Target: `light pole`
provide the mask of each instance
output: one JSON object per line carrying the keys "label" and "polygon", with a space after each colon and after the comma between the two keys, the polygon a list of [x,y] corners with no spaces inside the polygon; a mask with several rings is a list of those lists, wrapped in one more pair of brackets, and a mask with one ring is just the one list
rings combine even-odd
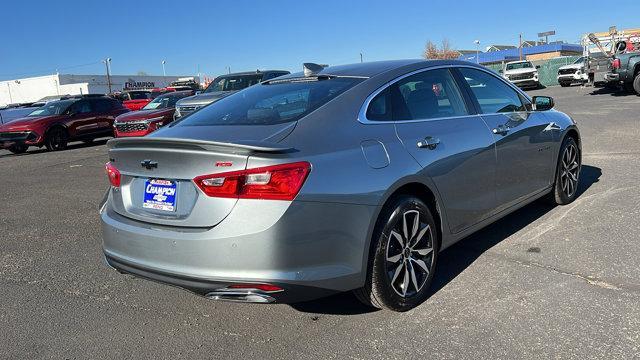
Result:
{"label": "light pole", "polygon": [[103,62],[106,66],[106,73],[107,77],[108,87],[109,94],[113,93],[112,92],[111,80],[110,69],[111,58],[106,58]]}
{"label": "light pole", "polygon": [[163,73],[163,77],[166,77],[165,64],[166,63],[165,60],[162,60],[161,64],[162,64]]}
{"label": "light pole", "polygon": [[479,50],[480,40],[474,40],[474,42],[476,45],[476,61],[479,65]]}
{"label": "light pole", "polygon": [[362,64],[363,60],[363,54],[364,53],[360,52],[360,61]]}

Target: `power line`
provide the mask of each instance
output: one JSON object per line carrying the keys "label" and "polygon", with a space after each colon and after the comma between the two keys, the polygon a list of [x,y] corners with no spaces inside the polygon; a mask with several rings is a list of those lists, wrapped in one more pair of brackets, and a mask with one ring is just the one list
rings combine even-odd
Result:
{"label": "power line", "polygon": [[61,67],[44,70],[21,73],[7,74],[0,74],[0,77],[12,77],[30,75],[46,73],[50,73],[55,71],[72,69],[77,68],[89,66],[93,65],[97,65],[102,63],[102,61],[97,61],[97,62],[75,65],[65,67]]}

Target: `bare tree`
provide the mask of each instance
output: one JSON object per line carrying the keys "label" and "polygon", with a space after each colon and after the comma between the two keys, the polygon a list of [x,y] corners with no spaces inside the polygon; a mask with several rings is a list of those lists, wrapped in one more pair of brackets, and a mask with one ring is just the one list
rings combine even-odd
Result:
{"label": "bare tree", "polygon": [[440,48],[430,40],[427,41],[423,55],[424,59],[453,59],[458,58],[460,54],[456,51],[451,49],[448,39],[443,39]]}

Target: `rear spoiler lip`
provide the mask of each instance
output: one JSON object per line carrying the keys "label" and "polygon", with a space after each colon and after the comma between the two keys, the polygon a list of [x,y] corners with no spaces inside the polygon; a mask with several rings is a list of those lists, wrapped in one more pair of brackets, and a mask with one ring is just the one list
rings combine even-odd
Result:
{"label": "rear spoiler lip", "polygon": [[294,148],[274,143],[260,141],[246,140],[242,140],[234,142],[224,142],[205,140],[182,138],[148,137],[126,137],[124,138],[115,138],[108,141],[107,144],[108,149],[126,148],[132,145],[144,146],[146,144],[183,144],[199,146],[205,150],[209,147],[215,147],[232,148],[252,152],[277,153],[282,153],[294,151]]}

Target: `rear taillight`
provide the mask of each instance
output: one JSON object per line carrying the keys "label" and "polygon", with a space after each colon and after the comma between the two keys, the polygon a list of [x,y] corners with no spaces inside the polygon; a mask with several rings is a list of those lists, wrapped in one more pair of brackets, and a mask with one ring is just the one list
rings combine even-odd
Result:
{"label": "rear taillight", "polygon": [[293,200],[302,186],[311,168],[309,162],[298,162],[230,172],[199,176],[192,181],[207,195],[211,197],[281,200]]}
{"label": "rear taillight", "polygon": [[612,68],[615,69],[620,69],[621,67],[621,63],[620,59],[614,59],[612,63]]}
{"label": "rear taillight", "polygon": [[115,187],[120,187],[121,181],[121,175],[118,169],[110,162],[109,162],[105,164],[106,175],[107,174],[110,184]]}

